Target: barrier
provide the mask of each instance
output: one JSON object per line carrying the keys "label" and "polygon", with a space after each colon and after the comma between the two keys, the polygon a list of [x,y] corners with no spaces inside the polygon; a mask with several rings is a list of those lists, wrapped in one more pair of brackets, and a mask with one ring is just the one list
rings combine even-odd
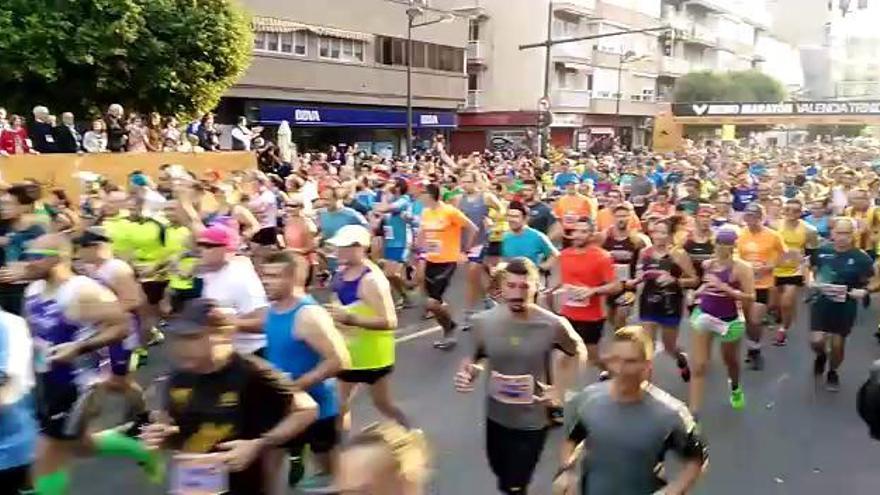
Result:
{"label": "barrier", "polygon": [[10,183],[29,178],[37,179],[49,188],[61,187],[71,195],[79,195],[81,185],[76,173],[82,171],[94,172],[109,178],[112,182],[120,185],[125,184],[128,174],[135,170],[140,170],[155,178],[162,164],[178,164],[200,175],[209,169],[221,172],[252,169],[256,168],[256,157],[254,152],[243,151],[233,152],[223,152],[180,153],[176,152],[159,153],[46,154],[42,155],[14,155],[7,157],[0,157],[0,173],[5,182]]}

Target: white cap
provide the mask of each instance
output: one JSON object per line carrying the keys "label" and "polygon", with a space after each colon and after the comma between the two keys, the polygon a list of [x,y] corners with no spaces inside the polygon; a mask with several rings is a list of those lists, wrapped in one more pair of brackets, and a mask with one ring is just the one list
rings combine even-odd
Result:
{"label": "white cap", "polygon": [[348,247],[357,245],[365,247],[369,247],[371,243],[371,235],[368,229],[360,225],[346,225],[339,229],[333,237],[326,242],[337,247]]}

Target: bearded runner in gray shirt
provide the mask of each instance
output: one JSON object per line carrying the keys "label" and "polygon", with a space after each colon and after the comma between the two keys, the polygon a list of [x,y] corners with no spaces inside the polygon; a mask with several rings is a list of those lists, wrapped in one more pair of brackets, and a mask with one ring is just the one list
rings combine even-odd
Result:
{"label": "bearded runner in gray shirt", "polygon": [[[565,422],[567,437],[562,446],[561,467],[554,482],[554,495],[683,495],[689,491],[703,471],[708,459],[705,445],[696,430],[694,421],[685,404],[649,383],[653,345],[650,337],[640,326],[622,327],[615,333],[606,362],[613,378],[587,387],[566,405]],[[663,460],[670,450],[683,458],[683,466],[675,480],[668,483],[660,477]],[[581,466],[581,475],[578,483],[575,466],[580,450],[586,450]]]}
{"label": "bearded runner in gray shirt", "polygon": [[505,494],[525,495],[545,442],[547,430],[550,423],[547,408],[551,354],[554,349],[562,351],[567,359],[583,362],[586,356],[585,345],[567,320],[532,303],[537,290],[539,275],[536,266],[526,258],[513,258],[504,268],[502,291],[506,304],[473,316],[472,333],[476,348],[473,358],[465,359],[455,377],[455,388],[461,392],[474,391],[474,383],[482,370],[480,363],[484,360],[487,368],[486,450],[490,466],[497,479],[498,489]]}

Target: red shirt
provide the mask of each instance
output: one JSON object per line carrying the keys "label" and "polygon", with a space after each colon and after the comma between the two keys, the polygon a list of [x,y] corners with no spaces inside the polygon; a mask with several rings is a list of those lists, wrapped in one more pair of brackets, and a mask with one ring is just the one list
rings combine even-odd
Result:
{"label": "red shirt", "polygon": [[[562,250],[559,257],[562,283],[576,286],[593,287],[599,287],[615,281],[615,275],[612,255],[605,250],[598,246],[590,245],[583,249],[571,247]],[[575,321],[598,321],[605,318],[605,295],[595,295],[585,301],[573,301],[564,296],[561,314]]]}
{"label": "red shirt", "polygon": [[28,137],[26,129],[22,127],[16,130],[10,129],[0,130],[0,149],[9,154],[27,154],[30,150],[27,141]]}

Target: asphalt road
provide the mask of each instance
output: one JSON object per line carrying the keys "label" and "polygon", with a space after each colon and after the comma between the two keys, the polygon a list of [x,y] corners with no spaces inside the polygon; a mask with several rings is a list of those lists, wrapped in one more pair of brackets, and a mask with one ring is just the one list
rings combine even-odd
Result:
{"label": "asphalt road", "polygon": [[[876,309],[861,312],[856,329],[850,338],[847,357],[841,372],[841,392],[834,394],[816,387],[811,373],[812,359],[807,343],[804,310],[790,338],[788,347],[765,349],[766,368],[759,372],[745,370],[742,378],[748,404],[743,412],[732,411],[727,402],[726,375],[718,357],[710,369],[702,425],[709,444],[710,466],[694,493],[709,495],[771,494],[824,495],[835,493],[851,495],[875,495],[880,492],[880,442],[871,441],[855,410],[855,393],[866,375],[867,364],[880,356],[880,347],[871,335],[878,319]],[[435,450],[435,474],[431,493],[446,495],[479,495],[496,493],[483,448],[483,399],[479,391],[467,396],[454,392],[451,379],[467,345],[447,353],[432,348],[434,322],[421,320],[421,310],[408,310],[402,314],[397,366],[394,375],[394,394],[400,406],[429,437]],[[79,460],[73,472],[73,493],[95,495],[153,495],[164,491],[148,485],[136,467],[123,460]],[[550,480],[557,467],[557,449],[561,430],[552,432],[530,492],[540,495],[550,494]],[[668,356],[660,355],[655,366],[656,384],[683,400],[687,391]],[[365,393],[358,398],[354,412],[355,427],[366,424],[378,418]],[[161,350],[139,374],[146,381],[163,369]],[[452,305],[460,307],[465,283],[460,270],[450,291]],[[118,412],[117,402],[109,400],[103,420],[109,423]],[[682,332],[682,341],[687,341],[687,332]]]}

